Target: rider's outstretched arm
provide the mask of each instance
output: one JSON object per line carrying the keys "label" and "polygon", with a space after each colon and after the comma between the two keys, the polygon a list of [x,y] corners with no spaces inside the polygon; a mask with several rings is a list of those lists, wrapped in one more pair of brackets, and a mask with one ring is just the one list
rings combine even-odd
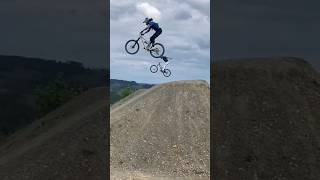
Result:
{"label": "rider's outstretched arm", "polygon": [[[149,26],[144,29],[141,31],[141,34],[145,34],[148,33],[150,31],[150,27]],[[145,30],[146,32],[144,32]],[[144,33],[143,33],[144,32]]]}

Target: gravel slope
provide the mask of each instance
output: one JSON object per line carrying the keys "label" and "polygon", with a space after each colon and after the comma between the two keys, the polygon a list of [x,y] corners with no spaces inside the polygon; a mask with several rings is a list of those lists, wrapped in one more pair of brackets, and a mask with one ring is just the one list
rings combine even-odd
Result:
{"label": "gravel slope", "polygon": [[111,110],[111,173],[114,179],[120,178],[116,174],[125,174],[129,172],[137,172],[154,176],[164,177],[168,179],[175,177],[193,177],[209,179],[209,134],[210,130],[209,125],[209,109],[210,111],[209,86],[205,81],[177,81],[158,85],[139,93]]}

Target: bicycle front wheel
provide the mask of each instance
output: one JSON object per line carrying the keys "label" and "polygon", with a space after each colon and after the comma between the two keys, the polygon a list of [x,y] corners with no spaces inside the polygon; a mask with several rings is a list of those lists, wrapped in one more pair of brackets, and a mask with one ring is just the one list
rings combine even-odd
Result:
{"label": "bicycle front wheel", "polygon": [[165,51],[165,49],[163,45],[159,43],[155,43],[153,47],[153,48],[150,49],[150,53],[152,57],[157,58],[162,57]]}
{"label": "bicycle front wheel", "polygon": [[138,52],[139,48],[139,43],[135,40],[131,40],[127,41],[125,45],[125,49],[128,54],[136,54]]}
{"label": "bicycle front wheel", "polygon": [[150,70],[152,73],[156,73],[158,71],[158,67],[156,65],[152,65],[150,68]]}

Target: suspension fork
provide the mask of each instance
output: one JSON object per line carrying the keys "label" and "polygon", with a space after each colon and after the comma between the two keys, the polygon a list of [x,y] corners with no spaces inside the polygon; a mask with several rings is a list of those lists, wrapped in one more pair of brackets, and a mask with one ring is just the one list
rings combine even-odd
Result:
{"label": "suspension fork", "polygon": [[[140,43],[138,42],[140,38],[140,37],[136,40],[135,41],[136,43]],[[136,44],[135,44],[131,46],[133,47],[131,48],[134,48]]]}

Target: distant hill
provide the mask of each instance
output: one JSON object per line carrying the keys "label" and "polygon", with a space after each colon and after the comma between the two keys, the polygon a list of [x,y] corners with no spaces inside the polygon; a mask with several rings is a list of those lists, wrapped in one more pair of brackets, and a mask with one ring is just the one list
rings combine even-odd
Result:
{"label": "distant hill", "polygon": [[141,89],[147,89],[153,86],[153,84],[137,83],[134,81],[129,81],[113,79],[110,79],[110,98],[111,104],[113,104],[118,101],[122,98],[121,95],[122,90],[126,89],[124,88],[129,88],[133,90],[134,91]]}
{"label": "distant hill", "polygon": [[0,136],[11,134],[16,130],[32,122],[37,116],[37,108],[35,90],[43,88],[59,77],[70,87],[78,89],[84,90],[96,87],[106,86],[108,75],[108,71],[104,69],[92,69],[86,68],[80,63],[74,61],[62,62],[51,60],[14,56],[8,56],[0,55],[0,132]]}
{"label": "distant hill", "polygon": [[211,122],[212,130],[212,155],[213,179],[261,180],[279,179],[284,180],[315,180],[320,179],[320,88],[320,74],[311,67],[305,60],[291,57],[281,57],[277,58],[253,58],[231,59],[212,64],[212,81],[213,79]]}

